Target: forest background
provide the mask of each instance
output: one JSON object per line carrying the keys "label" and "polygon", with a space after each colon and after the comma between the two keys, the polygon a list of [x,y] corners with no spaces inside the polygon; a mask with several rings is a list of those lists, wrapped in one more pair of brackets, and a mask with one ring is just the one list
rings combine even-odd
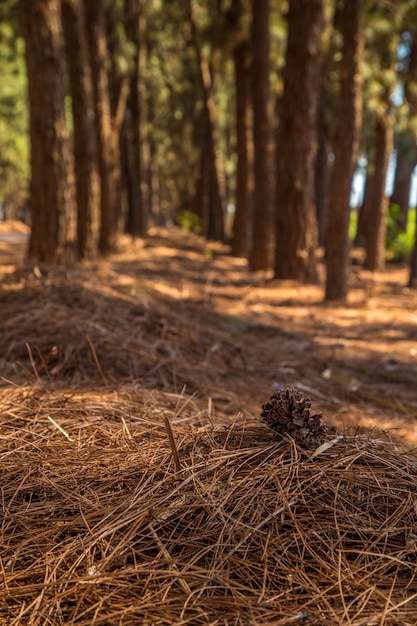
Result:
{"label": "forest background", "polygon": [[[360,257],[368,270],[383,269],[387,256],[410,260],[409,286],[416,284],[415,212],[409,210],[411,178],[417,162],[416,128],[417,102],[417,9],[415,0],[392,2],[314,0],[310,1],[220,0],[169,2],[138,0],[20,0],[6,0],[0,6],[0,201],[4,217],[24,217],[32,226],[28,257],[54,263],[95,258],[115,251],[119,232],[145,237],[150,225],[177,222],[211,240],[227,241],[234,255],[246,257],[252,270],[273,270],[275,277],[307,281],[317,280],[317,250],[324,247],[327,267],[326,300],[347,299],[351,240],[365,251]],[[350,211],[352,180],[359,163],[367,175],[360,210]],[[395,170],[391,198],[385,196],[387,170],[394,154]]]}

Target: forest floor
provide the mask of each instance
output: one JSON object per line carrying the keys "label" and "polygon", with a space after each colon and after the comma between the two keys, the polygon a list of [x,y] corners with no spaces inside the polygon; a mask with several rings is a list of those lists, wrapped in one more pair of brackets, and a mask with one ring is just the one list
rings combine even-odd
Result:
{"label": "forest floor", "polygon": [[116,387],[124,383],[137,383],[150,391],[159,390],[191,398],[202,410],[209,407],[210,418],[218,421],[234,419],[239,414],[258,417],[261,406],[277,388],[298,387],[324,412],[326,422],[340,429],[385,431],[411,448],[417,445],[417,292],[406,288],[407,268],[390,264],[384,273],[369,273],[354,265],[347,305],[323,304],[323,285],[301,285],[295,282],[274,280],[262,273],[249,273],[245,261],[227,256],[227,248],[173,228],[152,230],[148,239],[133,242],[125,236],[119,253],[106,260],[68,270],[49,268],[24,268],[25,226],[13,222],[0,224],[0,272],[3,276],[1,350],[5,378],[19,383],[45,376],[51,384],[71,387],[104,384]]}
{"label": "forest floor", "polygon": [[[0,586],[0,626],[135,626],[289,626],[415,626],[417,622],[417,456],[417,291],[406,289],[407,268],[391,264],[384,273],[368,273],[353,265],[348,304],[342,305],[323,303],[323,282],[309,286],[248,272],[245,261],[228,256],[226,247],[174,229],[153,229],[146,240],[121,239],[119,252],[104,260],[66,268],[24,263],[27,228],[14,222],[0,224]],[[330,429],[324,444],[307,451],[288,438],[275,437],[260,420],[261,407],[275,391],[294,386],[312,400]]]}

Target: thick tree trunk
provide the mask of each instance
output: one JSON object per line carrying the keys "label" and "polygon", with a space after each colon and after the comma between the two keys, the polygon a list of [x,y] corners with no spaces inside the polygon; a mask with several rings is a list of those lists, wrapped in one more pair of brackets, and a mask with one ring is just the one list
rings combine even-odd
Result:
{"label": "thick tree trunk", "polygon": [[62,19],[66,48],[66,57],[70,84],[74,131],[75,178],[76,184],[77,214],[77,259],[93,259],[97,256],[98,248],[98,238],[100,218],[100,182],[98,170],[96,133],[91,74],[88,58],[86,38],[84,6],[80,0],[62,0]]}
{"label": "thick tree trunk", "polygon": [[275,278],[314,281],[317,277],[315,253],[317,242],[317,225],[314,195],[314,181],[316,130],[316,117],[320,83],[321,36],[323,20],[323,0],[290,0],[288,16],[288,38],[286,60],[284,71],[284,91],[282,96],[280,122],[277,146],[277,219],[275,269]]}
{"label": "thick tree trunk", "polygon": [[267,270],[272,268],[273,264],[274,240],[273,233],[274,179],[272,172],[274,147],[273,142],[273,131],[270,86],[269,39],[269,0],[252,0],[252,91],[253,113],[254,163],[253,229],[253,238],[250,265],[252,270]]}
{"label": "thick tree trunk", "polygon": [[326,258],[327,274],[325,300],[346,300],[348,289],[350,243],[349,238],[350,202],[353,175],[356,165],[362,116],[362,78],[361,65],[364,48],[363,17],[363,0],[345,0],[343,22],[343,57],[340,70],[341,80],[340,97],[334,143],[335,160],[332,175],[330,201],[331,209],[329,213],[327,235]]}
{"label": "thick tree trunk", "polygon": [[237,157],[235,214],[231,244],[232,248],[232,254],[236,256],[248,257],[250,246],[249,237],[252,223],[251,219],[252,197],[253,191],[252,168],[253,152],[251,127],[252,126],[248,69],[248,42],[246,41],[237,46],[234,51],[236,113],[236,149]]}
{"label": "thick tree trunk", "polygon": [[106,65],[107,55],[106,33],[104,17],[104,7],[103,0],[84,0],[86,12],[87,35],[93,87],[97,138],[101,193],[101,216],[99,239],[99,250],[101,254],[106,255],[116,250],[118,226],[118,213],[120,205],[118,182],[118,151],[116,147],[116,137],[112,127],[108,80]]}
{"label": "thick tree trunk", "polygon": [[374,172],[371,181],[368,181],[368,185],[372,184],[370,191],[369,220],[369,229],[366,244],[366,256],[364,265],[365,269],[372,271],[382,271],[385,266],[385,248],[386,226],[388,207],[388,197],[385,196],[385,190],[386,178],[389,160],[393,147],[393,131],[392,126],[381,120],[376,123]]}
{"label": "thick tree trunk", "polygon": [[25,39],[29,97],[30,119],[31,167],[30,202],[32,217],[32,226],[28,254],[29,258],[42,262],[59,263],[72,260],[73,253],[69,246],[75,225],[75,210],[73,166],[65,115],[64,56],[63,39],[60,15],[60,4],[58,0],[20,0],[19,6],[22,31]]}

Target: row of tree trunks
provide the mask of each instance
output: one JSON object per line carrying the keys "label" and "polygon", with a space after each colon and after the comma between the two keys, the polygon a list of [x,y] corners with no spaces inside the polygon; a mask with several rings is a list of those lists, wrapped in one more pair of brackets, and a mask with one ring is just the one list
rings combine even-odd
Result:
{"label": "row of tree trunks", "polygon": [[[111,114],[107,64],[107,50],[104,5],[103,0],[19,0],[20,19],[26,46],[30,111],[31,163],[31,194],[32,228],[28,253],[31,258],[55,263],[94,258],[99,254],[108,254],[116,250],[116,244],[121,203],[120,190],[120,174],[119,133],[124,114],[127,91],[121,92],[113,118]],[[69,136],[65,115],[66,73],[68,73],[73,115],[73,150],[70,149]],[[74,164],[75,160],[75,191],[74,186]]]}
{"label": "row of tree trunks", "polygon": [[[124,0],[124,17],[116,5],[107,6],[104,0],[19,0],[22,29],[26,40],[31,122],[31,150],[32,170],[31,195],[33,222],[29,253],[32,258],[53,263],[71,260],[70,246],[77,242],[74,258],[93,258],[98,254],[109,254],[115,250],[121,210],[120,145],[123,153],[123,180],[127,198],[127,230],[136,237],[145,235],[152,196],[152,178],[144,126],[145,0]],[[330,211],[327,224],[326,212],[331,131],[322,115],[320,160],[316,158],[318,101],[320,92],[321,36],[325,0],[289,0],[288,33],[275,163],[269,73],[269,0],[252,0],[252,30],[234,46],[238,162],[237,167],[236,216],[232,244],[233,253],[248,256],[252,270],[274,269],[275,277],[307,281],[316,281],[317,219],[314,200],[314,172],[316,176],[317,196],[323,198],[321,236],[327,247],[326,299],[346,299],[349,269],[349,202],[353,168],[356,162],[361,104],[360,63],[364,44],[360,23],[363,12],[363,0],[337,4],[344,41],[339,114],[334,139],[334,163],[330,193]],[[216,104],[214,99],[211,67],[203,50],[193,13],[196,5],[187,0],[188,36],[197,61],[193,70],[201,99],[200,152],[201,174],[197,187],[204,234],[207,238],[223,240],[227,188],[219,163]],[[374,159],[367,183],[362,215],[373,225],[366,234],[366,269],[383,269],[387,201],[383,196],[393,133],[389,118],[390,89],[386,90],[387,115],[376,122]],[[107,33],[117,32],[117,16],[124,18],[126,34],[135,51],[130,81],[117,74],[113,50],[109,84]],[[393,197],[406,212],[408,202],[410,173],[417,159],[410,133],[404,133],[404,149],[398,152],[397,181]],[[68,72],[73,109],[74,143],[72,154],[65,118],[65,78]],[[233,28],[250,5],[233,0]],[[411,79],[404,92],[411,108],[416,105]],[[388,45],[385,66],[392,67],[393,59]],[[63,40],[67,49],[65,69]],[[275,205],[276,229],[272,228]],[[274,182],[278,189],[274,205]]]}

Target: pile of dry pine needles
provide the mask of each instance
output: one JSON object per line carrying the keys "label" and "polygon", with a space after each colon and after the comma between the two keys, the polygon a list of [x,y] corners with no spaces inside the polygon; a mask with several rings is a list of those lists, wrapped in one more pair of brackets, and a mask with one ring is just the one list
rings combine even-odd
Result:
{"label": "pile of dry pine needles", "polygon": [[[0,626],[180,625],[271,626],[298,624],[313,626],[409,626],[417,624],[417,458],[384,439],[329,435],[329,444],[305,452],[289,438],[276,436],[264,425],[250,404],[237,415],[236,407],[255,395],[245,382],[252,375],[257,393],[273,358],[265,354],[264,365],[251,370],[251,355],[260,348],[248,341],[236,346],[233,332],[222,326],[222,319],[190,302],[164,303],[145,291],[133,296],[122,284],[78,271],[42,270],[12,274],[2,285],[2,310],[5,319],[0,330],[0,463],[1,492],[0,577]],[[211,399],[219,410],[217,416],[212,413]],[[281,358],[274,344],[274,360]]]}
{"label": "pile of dry pine needles", "polygon": [[1,493],[3,513],[1,523],[1,584],[0,615],[6,625],[176,624],[273,625],[415,625],[417,614],[417,460],[387,441],[337,436],[314,451],[302,451],[289,439],[276,437],[259,420],[237,419],[231,426],[193,427],[203,416],[181,396],[147,393],[130,385],[116,394],[81,395],[20,388],[1,395]]}
{"label": "pile of dry pine needles", "polygon": [[216,406],[230,415],[235,415],[240,408],[241,395],[248,392],[245,379],[250,373],[262,380],[269,371],[271,359],[266,354],[264,367],[253,373],[251,350],[259,354],[259,347],[254,340],[248,340],[247,348],[243,350],[223,318],[186,299],[168,300],[145,288],[137,281],[134,288],[120,285],[120,276],[102,275],[81,269],[69,271],[50,267],[36,272],[23,270],[3,279],[1,300],[3,320],[0,330],[0,375],[15,382],[31,382],[75,388],[97,386],[117,386],[122,381],[140,380],[142,385],[150,389],[181,392],[185,384],[188,394],[216,400]]}

